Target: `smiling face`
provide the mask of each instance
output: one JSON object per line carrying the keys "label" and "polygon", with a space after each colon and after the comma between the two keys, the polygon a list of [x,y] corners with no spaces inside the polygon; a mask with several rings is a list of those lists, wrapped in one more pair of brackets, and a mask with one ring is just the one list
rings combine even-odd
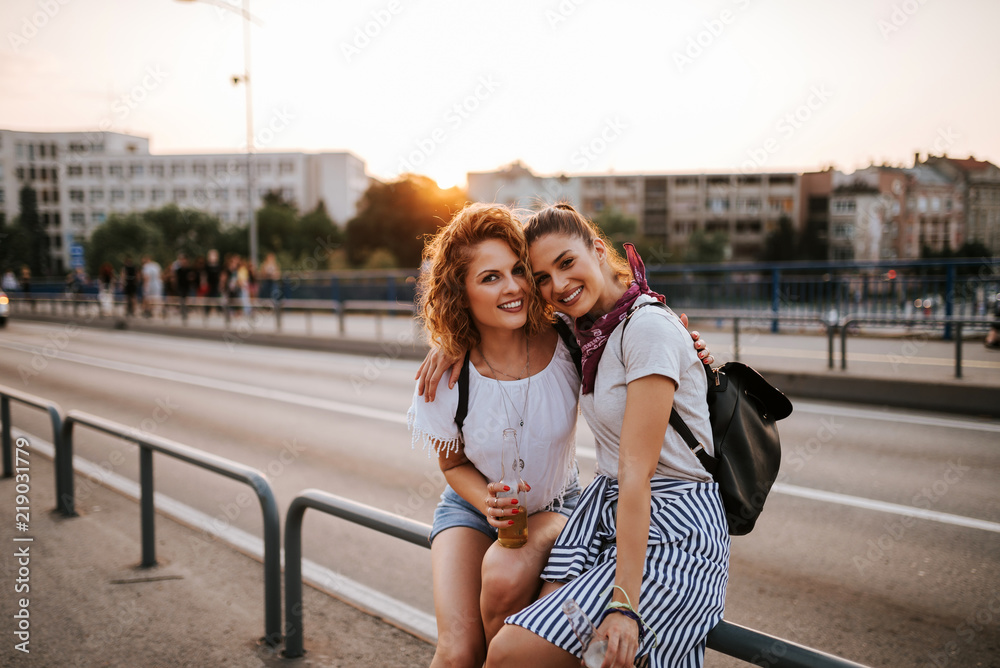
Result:
{"label": "smiling face", "polygon": [[608,283],[603,261],[605,248],[601,239],[595,239],[589,244],[577,235],[554,233],[543,235],[531,243],[529,252],[534,278],[543,299],[557,310],[576,319],[601,308],[608,288]]}
{"label": "smiling face", "polygon": [[505,242],[493,238],[482,242],[473,248],[465,280],[467,306],[480,333],[490,328],[509,330],[518,329],[525,325],[527,318],[526,298],[529,294],[530,287],[525,266]]}

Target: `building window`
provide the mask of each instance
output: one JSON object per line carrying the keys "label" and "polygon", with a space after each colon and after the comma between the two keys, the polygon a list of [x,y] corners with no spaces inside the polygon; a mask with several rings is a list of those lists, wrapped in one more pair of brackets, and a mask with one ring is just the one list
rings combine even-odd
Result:
{"label": "building window", "polygon": [[192,171],[194,175],[202,177],[206,176],[206,165],[203,163],[194,163],[192,166]]}
{"label": "building window", "polygon": [[187,195],[186,190],[182,189],[174,189],[172,195],[174,201],[182,201],[186,199]]}
{"label": "building window", "polygon": [[92,224],[103,224],[106,220],[106,214],[103,212],[93,212],[91,218]]}
{"label": "building window", "polygon": [[706,183],[710,186],[728,186],[730,183],[730,177],[726,176],[709,176]]}
{"label": "building window", "polygon": [[196,200],[203,201],[207,199],[207,194],[205,189],[201,188],[195,188],[193,195]]}
{"label": "building window", "polygon": [[91,189],[89,195],[91,202],[96,202],[103,201],[104,195],[104,191],[97,189]]}
{"label": "building window", "polygon": [[150,166],[150,175],[154,177],[161,178],[164,176],[164,166],[161,164],[155,164]]}
{"label": "building window", "polygon": [[727,233],[729,230],[728,221],[708,221],[706,224],[706,231],[709,233]]}
{"label": "building window", "polygon": [[121,178],[123,175],[123,169],[121,164],[110,164],[108,167],[109,176],[114,177]]}
{"label": "building window", "polygon": [[141,164],[132,164],[129,169],[130,177],[139,177],[143,176],[144,172],[144,166]]}
{"label": "building window", "polygon": [[281,196],[285,201],[290,203],[294,202],[294,198],[295,194],[291,188],[282,188],[281,191]]}
{"label": "building window", "polygon": [[269,175],[271,172],[271,164],[267,162],[261,162],[257,164],[257,171],[258,175]]}
{"label": "building window", "polygon": [[130,191],[130,202],[138,202],[143,200],[145,196],[144,190],[134,189]]}
{"label": "building window", "polygon": [[82,165],[69,165],[67,168],[67,176],[72,177],[81,177],[83,173]]}
{"label": "building window", "polygon": [[247,190],[244,188],[239,188],[236,192],[236,196],[239,201],[245,200],[247,196]]}
{"label": "building window", "polygon": [[294,167],[293,163],[289,162],[279,162],[279,175],[290,174],[294,172]]}
{"label": "building window", "polygon": [[185,165],[180,163],[175,163],[171,165],[171,176],[174,177],[183,176],[185,173]]}
{"label": "building window", "polygon": [[854,234],[854,229],[853,225],[840,223],[833,226],[833,236],[837,239],[852,239]]}
{"label": "building window", "polygon": [[707,199],[706,204],[708,211],[714,214],[721,214],[729,211],[729,198],[725,197],[712,197]]}
{"label": "building window", "polygon": [[769,177],[768,181],[770,185],[794,185],[795,181],[795,177],[792,175],[773,175]]}
{"label": "building window", "polygon": [[73,211],[75,212],[71,212],[71,223],[78,226],[82,226],[85,225],[85,214],[82,212]]}
{"label": "building window", "polygon": [[226,174],[228,170],[226,164],[222,163],[216,163],[214,166],[213,172],[215,176],[220,176]]}
{"label": "building window", "polygon": [[84,191],[75,189],[69,191],[70,201],[73,202],[84,203]]}
{"label": "building window", "polygon": [[216,189],[213,194],[213,196],[216,200],[223,201],[228,201],[229,197],[229,191],[225,189]]}
{"label": "building window", "polygon": [[99,178],[103,176],[103,169],[101,164],[88,165],[88,175],[91,177],[97,177]]}
{"label": "building window", "polygon": [[118,202],[123,201],[125,197],[123,189],[113,189],[111,192],[111,200],[114,202]]}
{"label": "building window", "polygon": [[856,212],[856,200],[835,200],[833,204],[835,214],[852,214]]}
{"label": "building window", "polygon": [[157,202],[161,201],[165,198],[165,194],[164,190],[160,189],[153,189],[151,192],[151,199],[153,202]]}
{"label": "building window", "polygon": [[761,200],[758,198],[750,198],[741,200],[741,204],[740,208],[745,211],[751,213],[755,213],[759,212],[761,205]]}

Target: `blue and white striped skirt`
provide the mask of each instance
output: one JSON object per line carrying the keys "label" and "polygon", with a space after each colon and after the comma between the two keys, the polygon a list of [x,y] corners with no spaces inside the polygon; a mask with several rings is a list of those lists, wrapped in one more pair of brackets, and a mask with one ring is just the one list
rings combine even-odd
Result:
{"label": "blue and white striped skirt", "polygon": [[[717,484],[654,478],[652,484],[650,530],[638,613],[654,633],[647,630],[637,653],[636,666],[655,668],[680,666],[695,668],[703,665],[706,634],[722,619],[727,581],[730,540]],[[616,565],[616,517],[618,493],[617,481],[600,475],[585,490],[576,509],[554,545],[542,578],[566,584],[522,611],[505,619],[506,623],[521,626],[578,657],[583,651],[560,608],[565,600],[572,597],[597,625],[611,597]]]}

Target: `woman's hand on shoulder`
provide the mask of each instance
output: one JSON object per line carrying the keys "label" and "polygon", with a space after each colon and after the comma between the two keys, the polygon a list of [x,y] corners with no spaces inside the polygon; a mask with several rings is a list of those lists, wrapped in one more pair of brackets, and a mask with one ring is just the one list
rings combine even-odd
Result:
{"label": "woman's hand on shoulder", "polygon": [[447,358],[439,348],[432,347],[422,362],[415,376],[418,382],[417,391],[419,396],[423,396],[426,402],[434,401],[438,384],[445,371],[451,369],[448,384],[449,388],[453,388],[459,377],[462,365],[464,361],[464,356],[455,359]]}
{"label": "woman's hand on shoulder", "polygon": [[[705,365],[711,365],[715,361],[708,347],[707,343],[700,338],[700,333],[696,330],[689,332],[694,342],[694,346],[698,356]],[[681,313],[679,318],[686,329],[689,325],[687,314]]]}

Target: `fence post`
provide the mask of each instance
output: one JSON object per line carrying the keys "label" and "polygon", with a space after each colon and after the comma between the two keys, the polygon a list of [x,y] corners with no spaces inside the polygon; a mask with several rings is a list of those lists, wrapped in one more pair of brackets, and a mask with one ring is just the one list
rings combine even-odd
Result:
{"label": "fence post", "polygon": [[65,516],[70,517],[76,516],[75,509],[75,504],[73,470],[73,428],[74,422],[71,416],[62,423],[61,433],[55,446],[55,455],[57,510]]}
{"label": "fence post", "polygon": [[960,321],[956,323],[955,350],[955,377],[960,379],[962,376],[962,345],[963,339],[962,335],[963,323]]}
{"label": "fence post", "polygon": [[774,268],[772,271],[772,311],[775,317],[772,321],[771,332],[776,334],[780,331],[777,317],[779,313],[780,305],[780,281],[781,273],[780,269]]}
{"label": "fence post", "polygon": [[292,502],[286,514],[284,547],[285,551],[285,646],[283,654],[285,658],[298,658],[304,654],[302,595],[302,559],[301,540],[303,517],[308,506],[297,496]]}
{"label": "fence post", "polygon": [[13,474],[13,452],[11,436],[10,397],[4,396],[0,398],[0,422],[2,422],[2,445],[3,467],[3,477],[10,478]]}
{"label": "fence post", "polygon": [[733,317],[734,327],[734,361],[739,361],[740,357],[739,335],[740,327],[740,317]]}
{"label": "fence post", "polygon": [[[945,314],[946,318],[951,318],[954,313],[954,305],[956,278],[956,265],[950,262],[946,268]],[[951,340],[952,332],[952,325],[950,321],[945,325],[944,340]]]}
{"label": "fence post", "polygon": [[141,567],[152,567],[157,565],[155,554],[155,526],[153,464],[153,453],[151,449],[139,443],[140,449],[140,478],[141,500],[142,561]]}

